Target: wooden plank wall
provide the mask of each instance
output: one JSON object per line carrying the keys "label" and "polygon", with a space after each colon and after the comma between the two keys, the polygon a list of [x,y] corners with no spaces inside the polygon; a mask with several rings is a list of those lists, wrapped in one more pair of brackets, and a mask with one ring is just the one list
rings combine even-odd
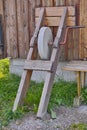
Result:
{"label": "wooden plank wall", "polygon": [[79,55],[80,58],[85,58],[83,59],[87,60],[87,0],[80,0],[80,23],[81,25],[85,25],[85,29],[80,29],[80,38],[79,51],[80,52]]}
{"label": "wooden plank wall", "polygon": [[[81,0],[82,3],[79,2],[79,0],[0,0],[0,14],[2,11],[3,16],[3,20],[5,24],[4,23],[5,31],[5,36],[4,41],[5,39],[5,46],[7,51],[7,56],[14,58],[26,58],[29,48],[29,42],[31,37],[32,37],[35,27],[35,7],[42,7],[59,6],[66,6],[73,5],[77,7],[77,25],[80,25],[78,24],[83,22],[79,22],[79,8],[81,8],[80,11],[85,7],[80,5],[84,3],[82,2],[87,0]],[[74,29],[76,30],[70,30],[68,37],[67,44],[66,46],[62,46],[62,53],[61,60],[68,60],[77,59],[82,57],[82,50],[79,54],[79,50],[81,50],[82,44],[81,45],[82,41],[80,39],[80,46],[78,41],[79,37],[79,33],[78,29]],[[54,37],[55,37],[57,29],[56,27],[51,27]],[[80,35],[83,36],[81,31]],[[84,14],[80,14],[82,18],[82,16]],[[1,2],[2,4],[4,6],[1,6]],[[81,18],[80,21],[82,21]],[[2,8],[3,7],[5,8]]]}
{"label": "wooden plank wall", "polygon": [[[2,4],[4,4],[3,1],[4,0],[0,0],[0,21],[2,26],[4,27],[4,5]],[[0,58],[3,58],[4,56],[3,50],[4,51],[2,47],[0,47]],[[4,28],[2,28],[2,34],[4,32]],[[4,34],[3,35],[4,37]],[[1,44],[2,44],[2,43],[1,42]],[[4,43],[3,42],[3,44],[4,44]]]}

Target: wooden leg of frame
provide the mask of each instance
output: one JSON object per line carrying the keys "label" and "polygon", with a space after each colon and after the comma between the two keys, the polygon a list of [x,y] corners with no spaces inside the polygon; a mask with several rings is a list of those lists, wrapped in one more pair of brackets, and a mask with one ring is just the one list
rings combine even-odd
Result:
{"label": "wooden leg of frame", "polygon": [[23,70],[25,71],[23,72],[21,80],[17,94],[14,104],[13,109],[13,113],[16,109],[17,111],[17,108],[18,106],[23,104],[24,100],[25,97],[29,86],[31,77],[32,71]]}
{"label": "wooden leg of frame", "polygon": [[39,106],[37,116],[39,118],[43,118],[45,115],[47,111],[47,107],[48,105],[50,96],[53,83],[55,72],[54,74],[50,72],[48,72],[46,77],[45,84],[44,85],[42,94]]}
{"label": "wooden leg of frame", "polygon": [[77,71],[77,88],[78,96],[79,98],[81,93],[81,89],[80,76],[80,71]]}
{"label": "wooden leg of frame", "polygon": [[81,72],[81,87],[83,88],[85,85],[85,72]]}

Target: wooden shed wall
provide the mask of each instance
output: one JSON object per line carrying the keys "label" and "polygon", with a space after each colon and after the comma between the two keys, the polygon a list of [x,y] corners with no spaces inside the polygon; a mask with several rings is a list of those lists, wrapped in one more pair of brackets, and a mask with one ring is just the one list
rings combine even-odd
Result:
{"label": "wooden shed wall", "polygon": [[[5,55],[6,55],[13,58],[26,58],[29,48],[29,42],[31,37],[32,37],[35,27],[35,7],[39,7],[54,6],[67,6],[72,5],[76,6],[76,12],[77,18],[76,22],[77,25],[82,24],[84,25],[86,22],[87,25],[87,21],[85,20],[84,24],[83,23],[84,13],[84,9],[85,3],[87,6],[87,0],[48,0],[0,0],[0,14],[4,15],[3,16],[4,35],[5,47]],[[83,32],[81,28],[79,32],[78,29],[74,29],[76,30],[70,30],[66,46],[63,46],[62,49],[62,54],[61,59],[64,60],[69,59],[67,60],[75,59],[84,58],[84,40],[86,40],[86,33],[84,38],[84,30]],[[55,37],[57,29],[56,27],[53,28],[52,26],[52,30]],[[80,36],[81,38],[79,38],[79,34],[80,32]],[[78,40],[80,39],[80,41]],[[83,46],[83,50],[82,48]]]}

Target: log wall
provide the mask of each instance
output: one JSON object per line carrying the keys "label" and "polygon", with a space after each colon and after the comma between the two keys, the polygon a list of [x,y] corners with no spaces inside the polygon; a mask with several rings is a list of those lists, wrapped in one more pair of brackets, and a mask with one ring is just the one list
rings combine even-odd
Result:
{"label": "log wall", "polygon": [[[87,0],[47,0],[0,0],[0,14],[2,14],[3,18],[4,33],[5,51],[5,56],[8,56],[14,58],[26,58],[29,48],[29,42],[31,37],[32,37],[35,27],[35,7],[42,7],[59,6],[75,6],[76,8],[76,14],[77,18],[76,21],[76,25],[80,25],[79,24],[87,26],[87,17],[85,11],[87,8]],[[86,32],[86,28],[85,30],[80,29],[80,31],[77,29],[73,30],[70,30],[69,35],[68,33],[68,38],[66,46],[63,46],[62,49],[62,54],[61,59],[64,60],[81,59],[85,57],[86,57],[86,49],[87,45],[85,41],[87,41]],[[54,37],[55,37],[57,29],[56,27],[51,27]],[[84,14],[85,12],[85,16],[84,18]],[[85,37],[84,35],[85,32]],[[84,47],[85,44],[85,49]]]}

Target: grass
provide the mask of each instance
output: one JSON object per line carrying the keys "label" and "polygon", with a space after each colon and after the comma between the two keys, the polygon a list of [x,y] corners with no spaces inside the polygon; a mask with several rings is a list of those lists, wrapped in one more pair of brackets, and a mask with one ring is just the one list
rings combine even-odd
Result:
{"label": "grass", "polygon": [[[15,119],[20,117],[27,112],[31,111],[36,113],[38,108],[39,103],[42,90],[43,86],[43,83],[39,83],[31,82],[30,87],[24,102],[24,105],[20,108],[14,113],[12,111],[12,107],[15,99],[19,84],[21,78],[15,75],[9,74],[2,78],[0,78],[0,120],[2,124],[3,125],[7,125],[10,120]],[[62,81],[58,82],[60,83],[55,83],[53,87],[51,96],[48,108],[48,110],[49,112],[51,108],[52,109],[56,106],[62,105],[71,106],[72,106],[73,102],[73,98],[75,97],[76,93],[76,84],[74,83],[69,83]]]}
{"label": "grass", "polygon": [[[30,85],[29,89],[27,93],[27,95],[25,99],[24,104],[22,107],[18,108],[18,109],[14,114],[12,111],[13,104],[16,96],[20,80],[20,77],[17,76],[12,74],[9,74],[9,60],[7,59],[5,59],[5,63],[4,62],[4,60],[1,60],[0,63],[1,67],[0,70],[0,124],[2,125],[6,125],[8,124],[10,120],[14,120],[21,117],[22,116],[26,113],[30,112],[31,111],[36,113],[37,111],[43,87],[43,83],[41,83],[31,82]],[[70,82],[66,82],[61,80],[58,83],[54,83],[50,100],[48,107],[48,111],[52,110],[53,108],[61,105],[68,106],[72,106],[73,104],[73,100],[76,95],[77,91],[76,87],[76,83]],[[4,68],[4,65],[6,68],[7,69],[2,69]],[[4,64],[6,64],[6,66],[5,66]]]}
{"label": "grass", "polygon": [[87,130],[87,124],[79,123],[77,124],[73,124],[68,128],[66,129],[69,130]]}

